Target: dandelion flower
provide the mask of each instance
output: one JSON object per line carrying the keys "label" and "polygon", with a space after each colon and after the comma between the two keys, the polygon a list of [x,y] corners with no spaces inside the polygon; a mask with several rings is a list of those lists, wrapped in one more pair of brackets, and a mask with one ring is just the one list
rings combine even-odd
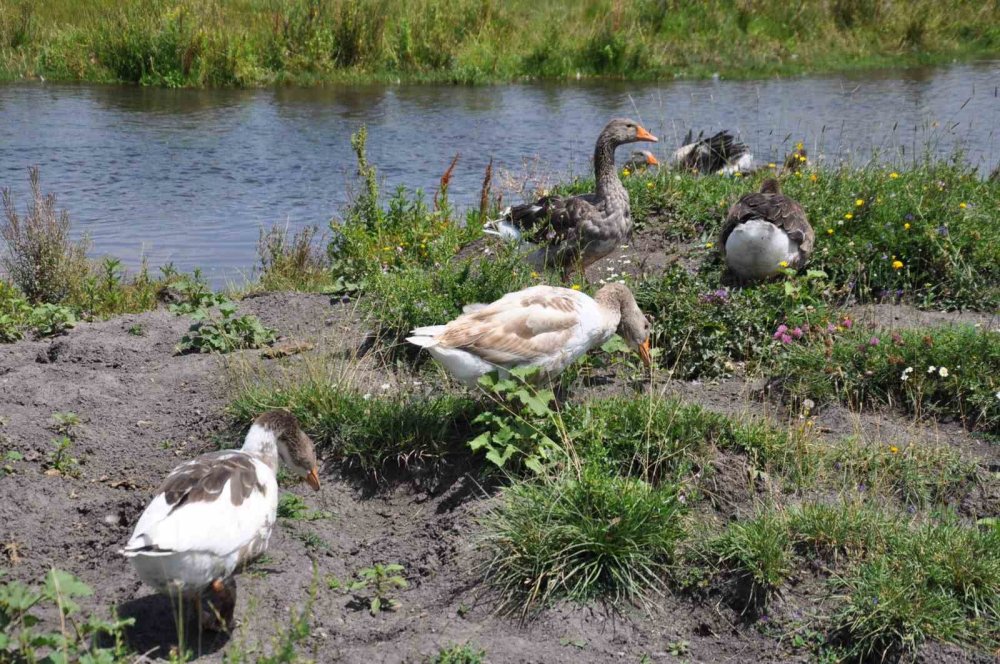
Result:
{"label": "dandelion flower", "polygon": [[654,187],[654,183],[651,181],[646,183],[646,185],[648,189],[652,189]]}
{"label": "dandelion flower", "polygon": [[892,172],[889,174],[889,178],[892,179],[897,179],[900,177],[899,176],[898,172]]}
{"label": "dandelion flower", "polygon": [[804,145],[802,141],[798,141],[795,146],[796,150],[802,150],[804,147]]}
{"label": "dandelion flower", "polygon": [[834,229],[832,228],[828,228],[827,230],[827,234],[829,235],[833,235],[834,233]]}
{"label": "dandelion flower", "polygon": [[776,164],[772,162],[773,163],[768,163],[768,168],[770,169],[774,169],[776,168]]}
{"label": "dandelion flower", "polygon": [[783,260],[779,262],[779,266],[783,268],[787,268],[788,266],[788,262],[784,260]]}
{"label": "dandelion flower", "polygon": [[540,276],[538,272],[534,271],[533,270],[530,274],[530,277],[534,279],[536,279]]}
{"label": "dandelion flower", "polygon": [[911,228],[911,224],[909,223],[904,223],[904,227],[903,225],[904,230],[908,230]]}
{"label": "dandelion flower", "polygon": [[624,168],[626,169],[623,169],[622,174],[624,177],[628,177],[631,173],[631,172],[628,168]]}
{"label": "dandelion flower", "polygon": [[855,204],[858,208],[859,207],[863,206],[865,201],[864,200],[859,198],[860,199],[856,199]]}
{"label": "dandelion flower", "polygon": [[709,249],[713,247],[714,245],[714,243],[710,242],[706,242],[705,244],[705,248]]}
{"label": "dandelion flower", "polygon": [[812,182],[816,182],[818,179],[818,177],[816,173],[812,173],[809,178]]}
{"label": "dandelion flower", "polygon": [[940,377],[945,378],[949,376],[949,370],[945,367],[943,366],[939,368],[938,372],[940,376]]}
{"label": "dandelion flower", "polygon": [[578,284],[574,284],[571,286],[572,290],[579,291],[581,290],[581,286]]}
{"label": "dandelion flower", "polygon": [[903,262],[898,260],[894,260],[892,263],[892,266],[894,270],[898,270],[903,268],[904,266]]}
{"label": "dandelion flower", "polygon": [[962,209],[966,209],[967,207],[967,203],[965,202],[961,202],[958,206]]}
{"label": "dandelion flower", "polygon": [[889,445],[889,452],[892,454],[896,454],[899,452],[899,448],[895,445],[891,445],[890,447]]}
{"label": "dandelion flower", "polygon": [[846,213],[844,216],[845,219],[849,220],[853,219],[853,214],[849,212],[850,213]]}

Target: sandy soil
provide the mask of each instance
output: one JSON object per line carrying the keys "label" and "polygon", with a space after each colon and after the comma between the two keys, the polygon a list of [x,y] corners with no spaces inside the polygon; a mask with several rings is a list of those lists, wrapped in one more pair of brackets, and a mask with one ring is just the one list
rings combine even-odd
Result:
{"label": "sandy soil", "polygon": [[[290,609],[304,606],[317,569],[320,581],[313,607],[312,634],[307,642],[318,662],[420,662],[448,644],[470,642],[487,651],[489,662],[639,662],[644,655],[652,661],[727,662],[809,661],[807,655],[766,636],[723,603],[665,596],[651,616],[635,610],[617,614],[600,607],[558,606],[527,623],[497,616],[477,569],[475,517],[491,507],[495,498],[469,475],[456,473],[431,492],[405,482],[376,492],[327,463],[320,493],[292,487],[312,509],[331,512],[330,518],[313,521],[279,521],[266,562],[239,578],[238,627],[233,637],[205,638],[200,645],[203,661],[220,661],[228,642],[269,651],[273,635],[287,623]],[[126,560],[115,554],[163,476],[180,461],[239,440],[225,414],[228,364],[261,356],[258,350],[227,357],[174,354],[173,349],[188,325],[188,319],[160,310],[97,323],[84,323],[60,338],[0,346],[0,453],[11,448],[26,454],[9,476],[0,476],[0,551],[6,550],[12,578],[37,581],[51,565],[70,570],[96,589],[90,607],[116,606],[139,621],[130,640],[138,651],[164,657],[176,639],[169,604],[140,583]],[[291,339],[314,341],[317,352],[355,351],[366,334],[352,307],[315,294],[265,294],[244,300],[240,306]],[[819,425],[833,436],[858,431],[893,439],[909,436],[919,442],[947,442],[981,459],[985,468],[998,468],[998,453],[953,424],[926,428],[889,413],[854,415],[833,407],[820,415]],[[403,607],[374,618],[322,582],[329,574],[343,579],[374,562],[403,563],[411,587],[398,595]],[[710,383],[663,383],[656,387],[724,412],[745,411],[781,415],[779,407],[757,398],[754,386],[735,379]],[[50,419],[54,412],[74,412],[82,419],[72,452],[80,461],[78,478],[44,473],[44,462],[54,436]],[[929,646],[922,656],[928,662],[976,661],[953,649]],[[368,380],[398,382],[390,372],[367,359]],[[669,654],[672,643],[688,641],[689,651],[682,659]],[[738,482],[745,474],[721,468],[717,476]],[[895,307],[892,315],[904,318],[925,315]],[[747,489],[721,487],[741,500]],[[143,328],[141,337],[128,333],[135,324]]]}

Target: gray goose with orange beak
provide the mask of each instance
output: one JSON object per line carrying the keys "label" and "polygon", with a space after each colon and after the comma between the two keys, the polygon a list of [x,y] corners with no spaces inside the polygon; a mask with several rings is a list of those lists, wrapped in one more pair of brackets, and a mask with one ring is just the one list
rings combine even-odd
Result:
{"label": "gray goose with orange beak", "polygon": [[[312,441],[301,429],[296,418],[288,412],[275,410],[256,417],[240,450],[226,450],[205,454],[179,465],[168,475],[139,519],[131,537],[121,553],[130,559],[142,580],[158,591],[179,599],[195,601],[202,626],[215,630],[214,616],[222,617],[224,629],[231,627],[235,602],[234,572],[266,551],[276,518],[279,492],[276,477],[280,461],[291,474],[301,477],[316,491],[320,488],[317,463]],[[214,610],[202,615],[201,599],[206,592]]]}
{"label": "gray goose with orange beak", "polygon": [[618,146],[641,141],[656,142],[657,138],[636,122],[629,119],[613,119],[600,132],[595,147],[594,162],[596,192],[571,197],[546,196],[532,203],[508,208],[499,219],[488,221],[485,226],[486,233],[521,241],[527,241],[541,246],[528,256],[528,261],[537,269],[560,267],[566,277],[573,268],[582,269],[606,256],[629,238],[633,225],[628,193],[621,182],[615,167],[615,150]]}

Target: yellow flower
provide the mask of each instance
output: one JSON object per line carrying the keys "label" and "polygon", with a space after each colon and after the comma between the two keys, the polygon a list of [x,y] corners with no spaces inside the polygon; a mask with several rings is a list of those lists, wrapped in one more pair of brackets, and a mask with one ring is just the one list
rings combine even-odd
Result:
{"label": "yellow flower", "polygon": [[581,290],[581,286],[577,284],[574,284],[571,286],[572,290],[579,291]]}
{"label": "yellow flower", "polygon": [[742,173],[739,171],[735,171],[733,174],[733,176],[738,178],[741,177],[742,177]]}
{"label": "yellow flower", "polygon": [[807,160],[807,158],[805,156],[801,155],[797,155],[797,157],[798,161],[802,162],[806,162]]}
{"label": "yellow flower", "polygon": [[904,230],[909,230],[911,226],[911,224],[909,223],[905,223],[904,226]]}
{"label": "yellow flower", "polygon": [[903,268],[904,266],[903,262],[898,260],[893,260],[892,265],[893,269],[898,270]]}
{"label": "yellow flower", "polygon": [[858,208],[859,207],[864,205],[864,200],[862,199],[856,199],[855,204]]}
{"label": "yellow flower", "polygon": [[705,248],[709,249],[713,247],[715,245],[711,242],[706,242],[705,244]]}
{"label": "yellow flower", "polygon": [[805,147],[804,146],[803,142],[800,141],[796,143],[795,148],[797,150],[801,150]]}
{"label": "yellow flower", "polygon": [[967,203],[963,202],[962,201],[959,205],[960,208],[962,209],[966,209],[967,207]]}
{"label": "yellow flower", "polygon": [[776,164],[772,162],[773,163],[768,163],[768,168],[770,169],[774,169],[776,168]]}
{"label": "yellow flower", "polygon": [[889,448],[889,452],[892,454],[896,454],[899,452],[899,448],[895,445],[891,445]]}
{"label": "yellow flower", "polygon": [[651,189],[654,187],[654,183],[651,181],[646,183],[647,188]]}
{"label": "yellow flower", "polygon": [[853,214],[851,213],[846,213],[844,216],[845,219],[849,220],[853,219]]}
{"label": "yellow flower", "polygon": [[801,171],[795,171],[795,173],[796,177],[801,178],[803,175]]}
{"label": "yellow flower", "polygon": [[812,173],[809,178],[812,182],[816,182],[818,179],[818,177],[816,173]]}
{"label": "yellow flower", "polygon": [[899,174],[896,172],[892,172],[889,174],[889,178],[892,179],[897,179],[899,178]]}
{"label": "yellow flower", "polygon": [[828,228],[827,230],[827,234],[829,235],[833,235],[834,233],[834,229],[832,228]]}
{"label": "yellow flower", "polygon": [[779,262],[779,266],[783,268],[787,268],[788,266],[788,262],[784,260]]}
{"label": "yellow flower", "polygon": [[530,277],[534,279],[536,279],[540,276],[538,272],[533,271],[530,273]]}
{"label": "yellow flower", "polygon": [[624,177],[628,177],[631,173],[631,172],[628,168],[624,168],[622,174]]}

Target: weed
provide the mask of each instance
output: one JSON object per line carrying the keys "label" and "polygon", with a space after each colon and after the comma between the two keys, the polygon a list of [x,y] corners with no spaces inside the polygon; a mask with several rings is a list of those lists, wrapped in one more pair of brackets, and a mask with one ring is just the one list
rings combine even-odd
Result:
{"label": "weed", "polygon": [[330,262],[325,250],[318,246],[315,242],[318,230],[316,227],[306,227],[298,231],[290,238],[287,226],[275,226],[265,231],[261,229],[258,244],[258,252],[261,273],[259,279],[260,287],[268,291],[278,291],[289,290],[310,291],[319,290],[329,286],[331,281]]}
{"label": "weed", "polygon": [[55,447],[55,449],[46,455],[46,459],[45,466],[49,472],[65,476],[76,477],[79,473],[79,460],[71,455],[70,449],[74,442],[67,436],[64,435],[52,441]]}
{"label": "weed", "polygon": [[0,470],[4,474],[10,475],[16,472],[13,464],[23,460],[24,458],[23,454],[15,450],[8,450],[0,458],[0,463],[4,464],[0,466]]}
{"label": "weed", "polygon": [[320,536],[314,532],[310,531],[305,531],[301,532],[296,532],[295,535],[299,540],[303,542],[304,546],[308,549],[316,551],[324,551],[330,548],[329,544]]}
{"label": "weed", "polygon": [[140,336],[138,337],[146,336],[146,331],[145,327],[141,324],[132,324],[127,330],[127,333],[132,336]]}
{"label": "weed", "polygon": [[303,499],[298,495],[286,492],[280,495],[277,511],[277,517],[294,520],[313,521],[327,519],[332,517],[332,513],[324,510],[310,510]]}
{"label": "weed", "polygon": [[478,649],[467,643],[465,644],[455,644],[442,649],[433,657],[426,660],[428,664],[483,664],[486,653],[486,650]]}
{"label": "weed", "polygon": [[488,556],[483,575],[499,590],[503,609],[525,615],[560,597],[583,602],[600,596],[614,602],[633,601],[644,603],[664,590],[663,578],[681,532],[679,522],[680,509],[674,486],[653,487],[640,480],[610,476],[598,468],[584,468],[579,477],[566,473],[555,478],[514,484],[505,490],[501,504],[484,519],[484,547]]}
{"label": "weed", "polygon": [[62,436],[71,437],[75,431],[81,424],[81,419],[76,413],[70,412],[56,412],[52,414],[52,422],[51,429]]}
{"label": "weed", "polygon": [[552,438],[559,423],[558,414],[549,406],[554,400],[554,393],[548,389],[537,390],[530,385],[531,377],[537,373],[537,369],[514,369],[508,379],[500,380],[494,372],[480,378],[479,384],[492,399],[500,412],[486,411],[477,416],[472,423],[484,426],[486,430],[468,443],[473,451],[484,451],[486,459],[499,468],[517,469],[522,466],[539,475],[561,456],[561,448]]}
{"label": "weed", "polygon": [[237,350],[259,348],[274,342],[277,337],[274,331],[265,327],[254,315],[234,316],[238,305],[229,301],[224,301],[218,307],[221,317],[217,318],[205,310],[196,311],[192,316],[194,322],[177,347],[177,353],[197,352],[202,353],[227,353]]}
{"label": "weed", "polygon": [[32,200],[23,217],[18,212],[10,189],[3,190],[4,220],[0,227],[0,234],[6,245],[6,251],[0,259],[0,263],[13,282],[31,303],[57,304],[66,299],[75,283],[79,283],[90,272],[86,254],[89,244],[86,240],[75,242],[69,237],[70,221],[67,211],[57,211],[55,195],[42,193],[38,168],[29,170]]}
{"label": "weed", "polygon": [[29,324],[34,330],[37,337],[46,337],[60,334],[74,327],[77,321],[76,316],[72,309],[66,306],[46,303],[35,306],[29,317]]}
{"label": "weed", "polygon": [[332,576],[328,578],[328,586],[332,589],[353,593],[357,603],[367,606],[370,615],[376,616],[383,611],[394,611],[400,607],[401,603],[391,596],[397,590],[408,588],[408,583],[401,573],[404,571],[404,566],[399,564],[376,564],[370,567],[359,570],[355,573],[356,579],[346,584]]}
{"label": "weed", "polygon": [[[30,586],[16,580],[0,584],[0,660],[18,662],[54,661],[109,662],[125,661],[128,652],[125,645],[124,629],[134,623],[133,619],[119,619],[113,616],[105,620],[92,615],[84,617],[77,599],[93,595],[92,589],[74,576],[61,570],[50,569],[41,586]],[[54,612],[60,617],[60,630],[46,631],[36,610],[43,613]],[[110,647],[97,644],[112,642]]]}
{"label": "weed", "polygon": [[178,314],[193,314],[224,303],[228,300],[224,295],[212,291],[197,269],[191,277],[182,279],[165,286],[165,292],[169,301],[168,309],[172,312]]}

